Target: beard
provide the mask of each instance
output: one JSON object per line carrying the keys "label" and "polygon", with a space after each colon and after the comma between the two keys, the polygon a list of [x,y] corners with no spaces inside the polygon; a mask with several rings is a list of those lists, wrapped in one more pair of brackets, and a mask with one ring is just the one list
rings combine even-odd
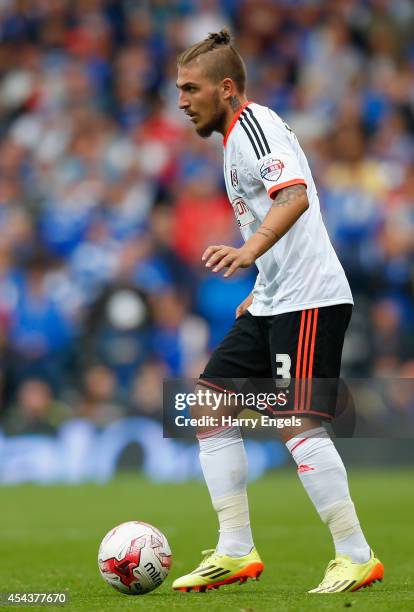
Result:
{"label": "beard", "polygon": [[203,138],[209,138],[213,132],[219,132],[223,133],[223,128],[225,124],[225,116],[226,118],[225,110],[220,107],[220,101],[218,92],[216,92],[213,101],[214,111],[212,117],[209,122],[204,125],[200,127],[195,128],[197,134]]}

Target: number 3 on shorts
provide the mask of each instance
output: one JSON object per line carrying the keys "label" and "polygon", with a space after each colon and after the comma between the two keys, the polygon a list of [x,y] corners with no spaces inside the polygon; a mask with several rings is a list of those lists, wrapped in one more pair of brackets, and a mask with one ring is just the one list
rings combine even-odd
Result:
{"label": "number 3 on shorts", "polygon": [[281,377],[284,380],[278,382],[278,386],[282,386],[285,387],[289,386],[291,378],[290,367],[291,369],[291,359],[289,355],[281,353],[283,354],[276,354],[276,365],[277,363],[276,371],[276,375]]}

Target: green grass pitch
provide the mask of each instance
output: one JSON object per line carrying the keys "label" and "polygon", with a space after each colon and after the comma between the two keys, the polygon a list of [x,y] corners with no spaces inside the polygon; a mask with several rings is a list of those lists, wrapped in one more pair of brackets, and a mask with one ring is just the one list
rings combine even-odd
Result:
{"label": "green grass pitch", "polygon": [[[124,475],[109,484],[97,485],[35,487],[30,485],[0,488],[2,515],[0,591],[69,592],[70,602],[64,606],[27,606],[31,610],[56,609],[102,611],[141,610],[150,611],[166,610],[224,612],[250,612],[275,611],[288,612],[352,609],[359,612],[414,610],[413,571],[413,510],[414,490],[412,473],[408,471],[350,471],[351,488],[365,532],[385,566],[385,582],[352,594],[325,596],[307,596],[306,590],[317,585],[332,554],[330,536],[319,520],[292,468],[272,473],[249,486],[251,514],[256,544],[265,563],[265,570],[260,581],[233,585],[208,593],[176,593],[171,590],[172,579],[195,567],[200,558],[200,550],[216,544],[216,519],[203,483],[195,482],[176,485],[153,484],[137,476]],[[166,533],[173,551],[173,565],[170,575],[160,588],[148,595],[133,597],[119,594],[104,583],[98,573],[96,559],[98,546],[103,535],[117,523],[135,519],[151,522]]]}

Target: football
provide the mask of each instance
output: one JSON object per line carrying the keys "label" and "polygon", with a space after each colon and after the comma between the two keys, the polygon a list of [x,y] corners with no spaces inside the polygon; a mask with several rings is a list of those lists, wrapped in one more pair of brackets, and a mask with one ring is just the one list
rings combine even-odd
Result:
{"label": "football", "polygon": [[151,525],[140,521],[131,521],[120,524],[109,531],[102,540],[98,554],[98,564],[101,575],[106,582],[120,592],[131,595],[140,595],[145,594],[160,586],[168,574],[171,566],[172,558],[171,551],[167,540],[163,533]]}

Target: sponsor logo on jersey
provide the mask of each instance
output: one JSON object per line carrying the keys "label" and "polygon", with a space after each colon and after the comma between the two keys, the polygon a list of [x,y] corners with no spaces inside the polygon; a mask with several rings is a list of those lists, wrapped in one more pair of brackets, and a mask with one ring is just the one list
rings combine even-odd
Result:
{"label": "sponsor logo on jersey", "polygon": [[238,197],[240,198],[233,199],[232,204],[237,221],[240,228],[250,224],[255,221],[255,217],[252,212],[242,198]]}
{"label": "sponsor logo on jersey", "polygon": [[238,189],[239,184],[238,181],[237,169],[236,168],[232,168],[230,171],[230,173],[231,183],[234,189]]}
{"label": "sponsor logo on jersey", "polygon": [[271,181],[277,181],[280,177],[284,168],[284,164],[281,160],[273,158],[267,158],[263,163],[260,168],[260,173],[262,178]]}

